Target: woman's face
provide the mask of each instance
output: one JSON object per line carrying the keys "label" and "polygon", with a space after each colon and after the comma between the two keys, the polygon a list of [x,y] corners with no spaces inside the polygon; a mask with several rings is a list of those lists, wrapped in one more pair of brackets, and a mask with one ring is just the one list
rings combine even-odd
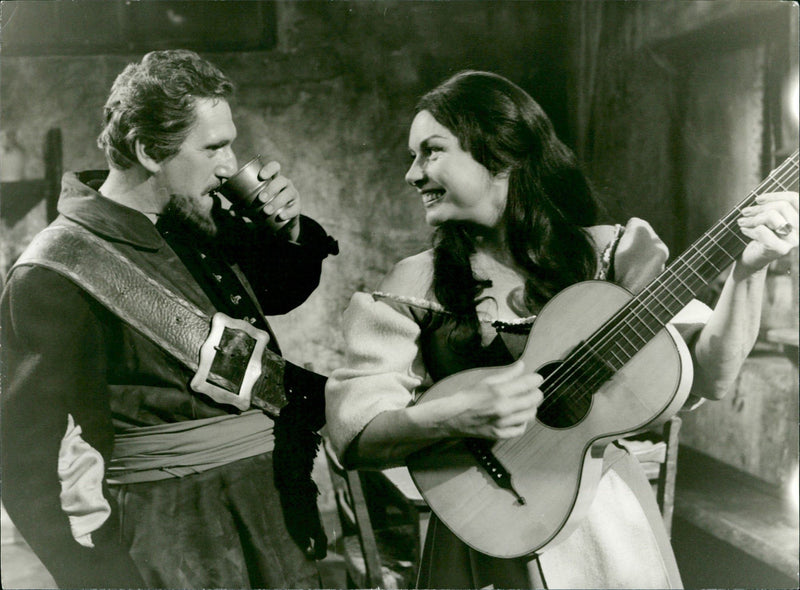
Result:
{"label": "woman's face", "polygon": [[409,134],[409,148],[413,161],[405,177],[407,182],[419,190],[426,213],[426,222],[434,227],[446,221],[467,221],[491,228],[497,227],[505,208],[508,191],[508,174],[493,175],[460,146],[458,140],[449,129],[442,125],[426,110],[417,114],[412,123]]}

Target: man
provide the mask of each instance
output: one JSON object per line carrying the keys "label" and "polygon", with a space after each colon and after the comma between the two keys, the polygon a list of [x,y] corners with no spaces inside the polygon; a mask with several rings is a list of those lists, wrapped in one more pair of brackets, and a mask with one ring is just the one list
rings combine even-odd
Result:
{"label": "man", "polygon": [[275,162],[263,166],[258,176],[267,182],[247,216],[235,214],[214,190],[238,168],[231,146],[237,135],[228,100],[234,87],[223,73],[193,52],[178,50],[152,52],[117,76],[104,110],[104,128],[98,140],[111,170],[64,175],[58,219],[38,235],[11,272],[2,299],[2,497],[10,516],[61,587],[283,588],[319,586],[315,562],[325,545],[314,501],[316,489],[309,478],[323,410],[318,398],[325,380],[285,362],[265,317],[298,307],[318,285],[322,261],[337,245],[313,220],[300,215],[300,195]]}

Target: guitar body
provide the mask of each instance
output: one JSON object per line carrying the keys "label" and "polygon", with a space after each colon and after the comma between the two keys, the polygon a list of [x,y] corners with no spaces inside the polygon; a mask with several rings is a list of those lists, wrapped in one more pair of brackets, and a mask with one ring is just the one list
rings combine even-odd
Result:
{"label": "guitar body", "polygon": [[[592,502],[601,475],[603,450],[610,441],[667,421],[685,402],[692,381],[692,366],[687,347],[672,326],[662,329],[590,397],[590,405],[579,410],[580,417],[566,424],[548,425],[537,418],[521,437],[489,444],[493,455],[510,474],[514,490],[525,499],[522,504],[513,492],[498,485],[462,440],[443,441],[410,456],[407,462],[413,479],[432,511],[466,544],[483,553],[505,559],[538,553],[566,538],[578,524]],[[633,297],[628,291],[609,282],[587,281],[571,286],[552,299],[536,318],[522,359],[529,370],[543,373],[559,363],[579,344],[587,339]],[[449,376],[431,387],[416,403],[423,404],[469,388],[482,379],[505,368],[474,369]]]}

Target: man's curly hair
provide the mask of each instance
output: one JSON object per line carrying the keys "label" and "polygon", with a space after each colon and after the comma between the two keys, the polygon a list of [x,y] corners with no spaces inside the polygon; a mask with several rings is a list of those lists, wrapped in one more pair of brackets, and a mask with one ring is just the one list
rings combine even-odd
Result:
{"label": "man's curly hair", "polygon": [[135,146],[137,140],[142,144],[148,156],[160,162],[176,154],[196,121],[195,102],[201,98],[226,99],[233,94],[234,85],[218,68],[194,52],[186,50],[164,50],[147,53],[139,63],[129,64],[116,78],[104,108],[103,129],[97,140],[98,146],[104,150],[109,165],[118,169],[127,169],[137,162]]}

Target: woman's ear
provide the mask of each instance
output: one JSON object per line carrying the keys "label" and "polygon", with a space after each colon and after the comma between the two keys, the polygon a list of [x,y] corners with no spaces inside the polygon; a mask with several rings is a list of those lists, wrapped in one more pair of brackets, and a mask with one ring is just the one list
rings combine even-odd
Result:
{"label": "woman's ear", "polygon": [[145,169],[154,174],[160,171],[161,167],[159,163],[149,156],[140,140],[136,139],[135,142],[135,151],[138,161]]}

